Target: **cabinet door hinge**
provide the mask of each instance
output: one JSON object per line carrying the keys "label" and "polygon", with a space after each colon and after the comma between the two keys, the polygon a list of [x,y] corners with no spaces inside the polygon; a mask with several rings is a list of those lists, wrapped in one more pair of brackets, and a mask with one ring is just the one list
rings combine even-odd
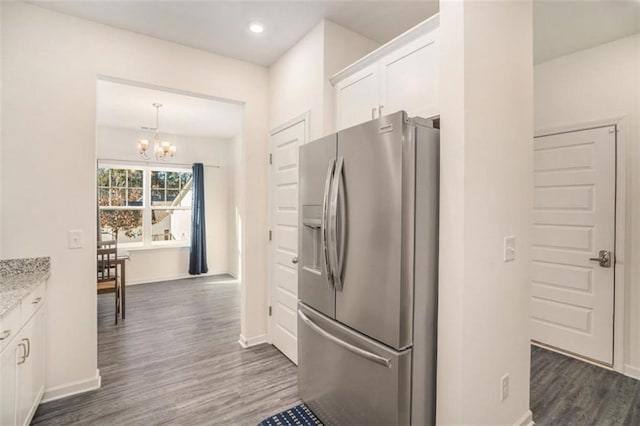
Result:
{"label": "cabinet door hinge", "polygon": [[272,153],[269,153],[269,164],[271,165],[273,160],[272,155]]}
{"label": "cabinet door hinge", "polygon": [[270,229],[268,232],[268,240],[271,241],[272,241],[272,232]]}
{"label": "cabinet door hinge", "polygon": [[272,316],[272,306],[269,306],[268,309],[268,315],[271,316]]}

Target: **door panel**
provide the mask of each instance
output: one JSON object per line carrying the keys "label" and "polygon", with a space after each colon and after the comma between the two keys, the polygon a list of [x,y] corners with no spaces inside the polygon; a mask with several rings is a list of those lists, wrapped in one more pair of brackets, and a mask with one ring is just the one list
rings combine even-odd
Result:
{"label": "door panel", "polygon": [[298,277],[297,269],[293,261],[298,253],[298,147],[305,142],[305,121],[301,122],[272,135],[270,141],[271,145],[272,163],[270,169],[271,200],[270,213],[270,226],[272,234],[270,264],[270,293],[271,317],[270,326],[272,343],[282,352],[297,364],[297,323],[295,315],[298,295],[297,283]]}
{"label": "door panel", "polygon": [[298,384],[300,397],[325,424],[346,425],[395,425],[410,424],[411,349],[397,352],[371,340],[308,308],[299,304],[298,321],[300,345],[301,350],[298,374]]}
{"label": "door panel", "polygon": [[615,231],[615,127],[605,127],[536,138],[534,144],[534,179],[531,324],[533,340],[607,364],[613,364],[614,267],[602,267],[589,259],[598,257],[599,250],[608,250],[614,257]]}
{"label": "door panel", "polygon": [[438,29],[422,36],[410,43],[382,58],[380,62],[380,103],[384,106],[383,115],[403,110],[410,116],[432,117],[439,114],[439,38]]}
{"label": "door panel", "polygon": [[[404,216],[402,206],[407,194],[412,194],[413,187],[403,183],[403,173],[410,173],[403,165],[403,150],[411,143],[403,138],[404,113],[397,113],[338,133],[338,160],[344,158],[342,178],[344,182],[343,202],[345,223],[340,226],[345,234],[345,247],[338,250],[344,261],[342,274],[343,288],[336,291],[336,319],[374,339],[396,348],[405,347],[411,343],[411,332],[406,332],[410,327],[412,311],[412,285],[402,285],[412,282],[412,278],[404,275],[402,254],[408,249],[403,246],[402,234],[412,235],[412,221]],[[414,211],[412,206],[404,211]]]}
{"label": "door panel", "polygon": [[337,129],[343,129],[371,120],[377,112],[379,97],[379,89],[378,64],[376,63],[358,72],[338,83],[336,87],[337,115]]}
{"label": "door panel", "polygon": [[326,315],[335,317],[335,293],[330,276],[325,253],[324,234],[322,226],[327,186],[327,179],[331,173],[335,159],[338,137],[334,134],[302,146],[300,150],[300,203],[302,212],[300,224],[301,234],[300,243],[299,280],[299,295],[301,301]]}

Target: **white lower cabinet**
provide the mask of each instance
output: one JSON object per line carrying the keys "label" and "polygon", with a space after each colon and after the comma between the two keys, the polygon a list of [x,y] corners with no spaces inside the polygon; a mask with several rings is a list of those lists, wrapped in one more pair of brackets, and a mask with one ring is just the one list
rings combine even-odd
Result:
{"label": "white lower cabinet", "polygon": [[[13,308],[28,313],[21,317],[24,322],[19,325],[19,330],[10,330],[13,337],[0,353],[0,426],[25,425],[29,424],[42,398],[44,391],[45,365],[45,342],[43,298],[37,294],[44,294],[43,284],[23,300],[20,305]],[[14,315],[13,311],[7,315]]]}
{"label": "white lower cabinet", "polygon": [[18,351],[17,342],[13,341],[0,353],[0,425],[13,425],[17,424],[17,393],[16,384]]}

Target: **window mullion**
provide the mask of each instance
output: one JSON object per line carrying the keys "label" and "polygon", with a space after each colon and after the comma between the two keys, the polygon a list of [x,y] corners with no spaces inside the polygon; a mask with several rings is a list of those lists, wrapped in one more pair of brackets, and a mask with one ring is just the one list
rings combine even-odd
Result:
{"label": "window mullion", "polygon": [[149,167],[145,167],[143,176],[144,196],[143,229],[143,239],[145,247],[151,247],[152,237],[152,229],[151,198],[151,170]]}

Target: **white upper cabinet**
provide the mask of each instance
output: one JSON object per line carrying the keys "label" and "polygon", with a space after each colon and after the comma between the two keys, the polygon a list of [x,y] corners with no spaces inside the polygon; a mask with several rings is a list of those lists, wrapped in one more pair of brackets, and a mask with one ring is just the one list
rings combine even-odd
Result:
{"label": "white upper cabinet", "polygon": [[439,114],[439,16],[435,15],[333,76],[331,80],[335,87],[336,95],[336,131],[404,109],[411,116],[433,117]]}
{"label": "white upper cabinet", "polygon": [[336,85],[336,93],[337,125],[340,130],[372,119],[377,117],[379,102],[379,71],[378,64],[373,64],[345,78]]}
{"label": "white upper cabinet", "polygon": [[380,85],[380,103],[384,115],[399,111],[404,110],[411,116],[431,117],[439,114],[439,54],[438,31],[434,29],[432,33],[426,34],[382,58],[379,63]]}

